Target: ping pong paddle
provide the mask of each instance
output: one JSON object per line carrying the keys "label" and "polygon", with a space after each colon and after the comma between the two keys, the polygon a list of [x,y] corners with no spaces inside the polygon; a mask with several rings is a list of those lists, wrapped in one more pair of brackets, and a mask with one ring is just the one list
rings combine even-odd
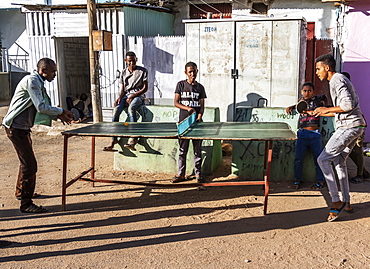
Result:
{"label": "ping pong paddle", "polygon": [[178,135],[182,135],[196,120],[196,113],[194,112],[189,116],[187,117],[182,121],[178,123],[177,122]]}
{"label": "ping pong paddle", "polygon": [[308,108],[308,103],[306,101],[302,100],[298,102],[296,106],[296,110],[298,113],[302,113],[304,111]]}

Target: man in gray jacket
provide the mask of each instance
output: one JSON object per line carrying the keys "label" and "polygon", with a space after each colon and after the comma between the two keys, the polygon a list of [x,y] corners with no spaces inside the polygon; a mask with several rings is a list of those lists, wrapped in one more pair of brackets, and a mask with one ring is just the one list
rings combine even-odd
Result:
{"label": "man in gray jacket", "polygon": [[[347,77],[342,74],[335,72],[336,61],[332,55],[328,54],[319,57],[315,60],[316,64],[316,73],[320,80],[329,80],[330,92],[334,107],[319,107],[315,109],[313,114],[316,116],[335,116],[336,130],[327,143],[321,154],[319,155],[318,160],[319,165],[325,177],[332,201],[332,205],[327,220],[330,221],[337,219],[342,211],[352,211],[350,200],[348,176],[347,171],[346,160],[354,146],[358,138],[363,134],[366,124],[359,106],[359,99],[352,84]],[[342,200],[340,199],[338,189],[332,164],[334,165],[340,184],[342,195]]]}
{"label": "man in gray jacket", "polygon": [[20,211],[23,213],[39,213],[46,212],[45,208],[35,205],[32,200],[34,193],[36,180],[37,164],[33,150],[31,137],[30,135],[37,112],[48,115],[53,119],[59,118],[63,123],[69,124],[73,116],[72,112],[61,108],[53,107],[48,102],[49,98],[47,95],[44,85],[45,80],[50,82],[55,78],[57,69],[54,61],[48,58],[42,58],[37,65],[37,70],[22,79],[17,86],[13,96],[7,113],[3,120],[3,124],[7,135],[11,141],[17,153],[20,163],[17,183],[16,188],[16,197],[21,200]]}

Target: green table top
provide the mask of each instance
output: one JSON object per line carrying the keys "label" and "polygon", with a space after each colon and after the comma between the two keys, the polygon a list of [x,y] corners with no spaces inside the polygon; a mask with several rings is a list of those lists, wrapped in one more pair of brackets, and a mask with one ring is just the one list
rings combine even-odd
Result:
{"label": "green table top", "polygon": [[[287,123],[277,122],[262,122],[258,123],[240,122],[204,122],[198,123],[196,122],[180,137],[184,139],[228,140],[252,140],[259,141],[282,140],[296,140],[296,135]],[[155,138],[180,138],[177,134],[177,128],[176,123],[166,122],[157,123],[153,122],[137,123],[130,123],[126,126],[121,122],[103,122],[84,127],[62,132],[63,135],[76,136],[88,136],[111,137],[132,137]]]}

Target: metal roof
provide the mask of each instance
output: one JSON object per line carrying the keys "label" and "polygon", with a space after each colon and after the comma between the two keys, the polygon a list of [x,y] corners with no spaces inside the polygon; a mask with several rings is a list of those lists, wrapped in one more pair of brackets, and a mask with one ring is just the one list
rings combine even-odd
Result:
{"label": "metal roof", "polygon": [[[34,5],[22,4],[15,4],[23,7],[23,12],[30,11],[42,11],[63,10],[83,9],[87,9],[87,5],[85,4],[63,5],[42,5],[38,4]],[[140,9],[153,10],[161,12],[171,13],[170,9],[161,7],[153,6],[142,5],[138,4],[126,3],[113,2],[109,2],[107,3],[98,3],[97,2],[96,7],[100,9],[103,8],[110,8],[129,7],[136,8]]]}
{"label": "metal roof", "polygon": [[231,22],[240,21],[281,21],[298,20],[302,20],[306,21],[304,17],[300,17],[296,16],[292,17],[286,16],[288,17],[274,17],[262,16],[264,17],[258,16],[247,16],[249,17],[241,18],[235,18],[215,19],[185,19],[181,21],[184,23],[200,23],[219,22],[224,22],[229,21],[227,22],[233,21]]}

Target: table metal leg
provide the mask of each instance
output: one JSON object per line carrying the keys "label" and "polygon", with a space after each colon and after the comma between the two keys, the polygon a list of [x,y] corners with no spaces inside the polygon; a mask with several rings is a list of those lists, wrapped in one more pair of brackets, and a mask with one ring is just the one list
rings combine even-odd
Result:
{"label": "table metal leg", "polygon": [[[68,187],[78,180],[91,181],[91,184],[93,187],[95,182],[113,183],[121,184],[142,185],[147,186],[171,188],[176,187],[182,188],[185,187],[196,187],[200,185],[205,186],[211,186],[254,185],[264,185],[264,207],[263,211],[265,216],[267,213],[268,198],[269,192],[272,157],[273,145],[273,141],[265,141],[264,162],[263,177],[263,181],[234,182],[218,182],[206,183],[198,184],[200,183],[184,184],[175,185],[173,184],[164,184],[138,183],[126,181],[121,181],[103,180],[95,179],[95,171],[96,153],[95,136],[92,136],[91,145],[91,167],[84,171],[67,183],[67,174],[68,152],[68,139],[71,135],[64,135],[63,160],[62,192],[62,211],[66,211],[66,191]],[[90,172],[90,179],[86,178],[83,178],[83,176]]]}
{"label": "table metal leg", "polygon": [[269,191],[271,167],[272,159],[272,152],[273,146],[272,148],[273,142],[274,141],[265,141],[265,145],[264,164],[264,172],[265,190],[264,197],[265,195],[264,204],[264,215],[268,214],[267,213],[267,208]]}
{"label": "table metal leg", "polygon": [[[95,136],[92,136],[91,145],[91,169],[92,167],[91,174],[91,179],[94,180],[95,178]],[[91,182],[91,186],[94,187],[94,182]]]}
{"label": "table metal leg", "polygon": [[68,157],[67,159],[68,153],[68,140],[69,136],[65,135],[64,136],[63,157],[63,161],[62,184],[62,211],[65,211],[66,207],[66,200],[67,178],[67,165]]}

